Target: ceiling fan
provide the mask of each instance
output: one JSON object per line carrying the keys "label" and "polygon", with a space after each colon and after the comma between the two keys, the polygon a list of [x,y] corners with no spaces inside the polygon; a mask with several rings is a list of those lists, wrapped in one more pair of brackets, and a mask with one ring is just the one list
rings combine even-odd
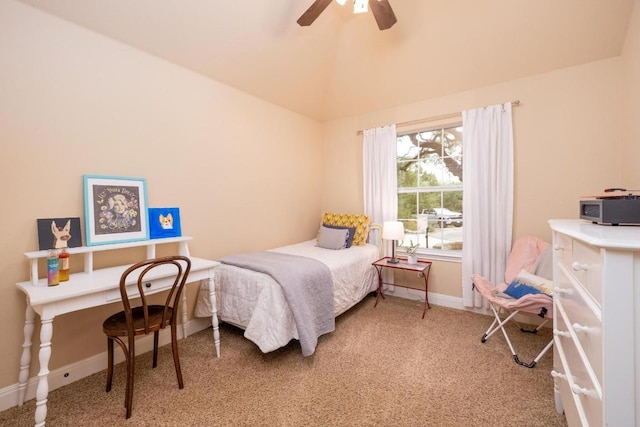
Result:
{"label": "ceiling fan", "polygon": [[[388,0],[368,0],[368,5],[374,16],[380,30],[384,30],[393,26],[398,21],[390,5]],[[300,26],[310,26],[326,8],[330,4],[332,0],[315,0],[313,4],[309,7],[297,21]],[[354,0],[354,12],[362,12],[366,11],[366,0]],[[338,1],[339,3],[344,4],[346,0]]]}

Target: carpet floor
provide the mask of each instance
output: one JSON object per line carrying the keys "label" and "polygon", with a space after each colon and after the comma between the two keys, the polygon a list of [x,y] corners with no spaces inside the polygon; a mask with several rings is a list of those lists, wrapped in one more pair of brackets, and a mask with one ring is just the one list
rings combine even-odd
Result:
{"label": "carpet floor", "polygon": [[[180,356],[185,387],[178,389],[169,345],[160,350],[158,367],[151,370],[151,352],[137,356],[132,418],[125,420],[124,398],[126,370],[123,364],[116,365],[112,392],[104,392],[106,370],[52,391],[49,395],[46,426],[439,426],[505,426],[540,427],[567,426],[565,418],[555,412],[552,377],[552,351],[548,352],[532,370],[515,364],[502,334],[498,333],[482,344],[480,339],[492,320],[487,316],[433,305],[423,320],[421,302],[388,296],[373,309],[374,298],[369,297],[337,319],[335,332],[321,337],[314,356],[302,357],[297,340],[269,354],[262,354],[256,345],[244,338],[240,329],[221,324],[221,358],[216,358],[210,327],[179,342]],[[551,330],[545,329],[538,335],[525,334],[512,327],[509,334],[521,360],[530,361],[551,338]],[[34,421],[35,399],[0,413],[0,426],[31,426]]]}

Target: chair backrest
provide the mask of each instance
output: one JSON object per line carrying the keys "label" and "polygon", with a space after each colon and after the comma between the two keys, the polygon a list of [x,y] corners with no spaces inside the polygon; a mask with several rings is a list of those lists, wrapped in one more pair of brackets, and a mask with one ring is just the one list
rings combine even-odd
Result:
{"label": "chair backrest", "polygon": [[[161,324],[175,324],[178,310],[174,308],[179,301],[191,267],[191,262],[188,257],[177,255],[146,260],[135,264],[130,267],[122,274],[119,286],[125,314],[131,335],[133,334],[133,321],[131,299],[140,298],[140,304],[134,307],[139,307],[143,314],[145,334],[149,334],[149,308],[147,292],[154,292],[149,281],[161,279],[172,282],[164,304]],[[170,312],[172,322],[166,323]],[[137,290],[137,295],[132,287],[135,283]],[[133,282],[133,276],[137,276]],[[131,295],[127,291],[128,287]]]}
{"label": "chair backrest", "polygon": [[505,277],[505,282],[510,283],[516,278],[519,272],[523,269],[531,273],[534,273],[539,257],[551,244],[535,236],[524,236],[515,240],[506,264]]}

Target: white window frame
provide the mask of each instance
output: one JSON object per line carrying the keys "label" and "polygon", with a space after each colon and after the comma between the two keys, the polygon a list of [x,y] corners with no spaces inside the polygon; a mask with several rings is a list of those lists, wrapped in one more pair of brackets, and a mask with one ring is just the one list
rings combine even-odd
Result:
{"label": "white window frame", "polygon": [[[454,262],[461,263],[462,254],[462,250],[429,249],[429,248],[420,247],[417,251],[418,256],[432,260]],[[398,195],[403,194],[420,192],[437,193],[441,193],[441,207],[442,205],[442,194],[445,192],[462,192],[464,188],[461,181],[459,185],[451,186],[447,185],[411,187],[398,187],[397,190]],[[398,141],[401,137],[421,132],[426,132],[445,129],[456,128],[462,128],[462,122],[453,122],[455,123],[446,124],[425,128],[414,129],[409,131],[397,134]],[[406,249],[402,246],[398,246],[397,251],[402,254],[406,254]],[[398,218],[398,220],[413,220],[413,218]],[[408,244],[408,238],[405,238],[403,245]],[[461,155],[464,157],[464,153]]]}

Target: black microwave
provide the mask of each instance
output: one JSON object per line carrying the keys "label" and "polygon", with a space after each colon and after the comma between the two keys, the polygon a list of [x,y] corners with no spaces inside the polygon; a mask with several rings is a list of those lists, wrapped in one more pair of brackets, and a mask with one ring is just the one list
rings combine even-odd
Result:
{"label": "black microwave", "polygon": [[640,224],[640,199],[635,196],[628,197],[603,198],[590,200],[580,200],[580,218],[588,220],[598,224],[623,225]]}

